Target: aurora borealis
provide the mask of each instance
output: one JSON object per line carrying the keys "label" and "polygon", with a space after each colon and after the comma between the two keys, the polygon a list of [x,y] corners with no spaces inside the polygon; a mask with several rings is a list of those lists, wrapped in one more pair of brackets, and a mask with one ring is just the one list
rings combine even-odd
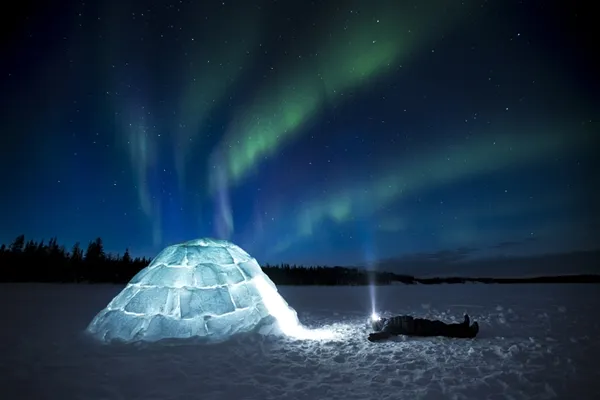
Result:
{"label": "aurora borealis", "polygon": [[598,144],[598,84],[588,11],[542,1],[203,1],[104,1],[22,4],[21,12],[12,15],[2,72],[2,177],[0,240],[6,243],[19,234],[41,239],[55,236],[67,244],[102,236],[108,251],[151,256],[166,245],[207,235],[231,240],[264,262],[364,265],[398,257],[464,249],[473,256],[545,254],[598,248],[596,238],[600,228]]}

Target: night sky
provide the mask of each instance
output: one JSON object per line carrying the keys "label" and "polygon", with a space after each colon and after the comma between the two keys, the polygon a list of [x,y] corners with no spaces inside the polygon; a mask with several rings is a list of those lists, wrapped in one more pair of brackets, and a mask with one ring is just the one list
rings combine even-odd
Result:
{"label": "night sky", "polygon": [[152,257],[166,245],[205,236],[231,239],[262,262],[352,265],[372,265],[381,260],[435,254],[481,257],[529,255],[597,249],[600,224],[598,109],[597,47],[592,42],[592,12],[560,1],[343,1],[145,1],[118,0],[65,2],[23,2],[2,17],[4,29],[1,72],[0,242],[10,243],[20,232],[33,239],[56,237],[68,247],[102,236],[107,251]]}

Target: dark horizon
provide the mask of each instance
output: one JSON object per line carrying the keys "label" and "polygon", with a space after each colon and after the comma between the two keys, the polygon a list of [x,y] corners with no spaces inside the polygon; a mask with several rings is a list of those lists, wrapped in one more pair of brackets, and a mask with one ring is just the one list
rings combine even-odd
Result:
{"label": "dark horizon", "polygon": [[576,275],[600,275],[600,269],[600,248],[594,249],[520,256],[494,256],[479,258],[460,257],[456,258],[442,256],[443,252],[436,254],[423,254],[416,256],[393,259],[383,260],[377,265],[377,269],[385,271],[413,276],[420,278],[445,277],[492,278],[533,277]]}
{"label": "dark horizon", "polygon": [[[582,249],[569,252],[556,252],[532,255],[509,256],[500,254],[493,256],[478,256],[476,249],[461,248],[453,250],[443,250],[431,253],[421,253],[380,260],[371,264],[351,263],[333,263],[327,264],[319,263],[307,264],[291,262],[284,260],[277,262],[263,262],[257,260],[261,266],[267,268],[287,265],[302,267],[324,267],[328,268],[339,267],[410,276],[417,278],[445,278],[449,277],[472,278],[517,278],[550,277],[577,275],[600,275],[600,266],[597,261],[600,257],[600,248],[592,249]],[[97,239],[67,247],[55,238],[39,241],[24,235],[24,246],[31,242],[36,246],[42,244],[46,246],[53,242],[69,256],[73,256],[75,245],[78,251],[82,251],[89,246],[93,247]],[[147,255],[131,253],[128,248],[117,252],[103,250],[110,259],[120,259],[126,252],[128,257],[139,260],[143,266],[159,254]],[[14,242],[0,244],[1,249],[9,249]],[[519,243],[502,243],[496,247],[515,246]]]}

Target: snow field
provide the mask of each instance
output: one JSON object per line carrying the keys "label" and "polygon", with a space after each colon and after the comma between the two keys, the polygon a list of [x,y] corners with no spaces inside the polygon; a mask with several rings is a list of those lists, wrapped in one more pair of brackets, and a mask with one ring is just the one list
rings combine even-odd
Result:
{"label": "snow field", "polygon": [[125,345],[106,345],[94,340],[83,332],[88,323],[124,287],[108,285],[71,285],[11,284],[0,286],[0,297],[5,305],[6,315],[0,329],[0,381],[3,399],[31,398],[40,399],[430,399],[593,399],[600,398],[600,369],[596,366],[600,355],[600,323],[595,317],[600,306],[599,285],[443,285],[421,286],[394,285],[375,288],[376,306],[379,313],[405,313],[450,321],[461,320],[464,311],[480,323],[480,335],[474,340],[438,338],[400,338],[383,344],[366,342],[366,321],[371,312],[371,298],[368,287],[279,287],[279,291],[308,327],[327,327],[337,332],[342,339],[315,341],[246,334],[224,343],[200,345],[193,340]]}

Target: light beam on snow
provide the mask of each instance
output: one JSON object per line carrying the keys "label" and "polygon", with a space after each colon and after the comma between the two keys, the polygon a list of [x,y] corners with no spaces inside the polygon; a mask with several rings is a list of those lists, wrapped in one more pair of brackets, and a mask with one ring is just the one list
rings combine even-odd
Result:
{"label": "light beam on snow", "polygon": [[323,328],[319,329],[309,329],[303,326],[298,320],[295,311],[288,306],[283,300],[282,296],[277,292],[275,288],[268,284],[263,277],[259,276],[252,281],[263,299],[263,302],[268,311],[277,321],[281,332],[287,336],[298,339],[322,340],[333,339],[339,335],[331,330]]}
{"label": "light beam on snow", "polygon": [[376,311],[375,291],[375,286],[373,282],[372,281],[369,285],[370,296],[371,302],[371,315],[373,320],[377,320],[379,317]]}
{"label": "light beam on snow", "polygon": [[376,274],[375,268],[376,264],[375,260],[376,258],[374,253],[375,251],[374,247],[373,230],[369,225],[365,230],[364,244],[365,248],[365,262],[367,269],[370,273],[368,275],[368,283],[371,306],[371,318],[374,322],[379,318],[377,314],[375,286]]}

